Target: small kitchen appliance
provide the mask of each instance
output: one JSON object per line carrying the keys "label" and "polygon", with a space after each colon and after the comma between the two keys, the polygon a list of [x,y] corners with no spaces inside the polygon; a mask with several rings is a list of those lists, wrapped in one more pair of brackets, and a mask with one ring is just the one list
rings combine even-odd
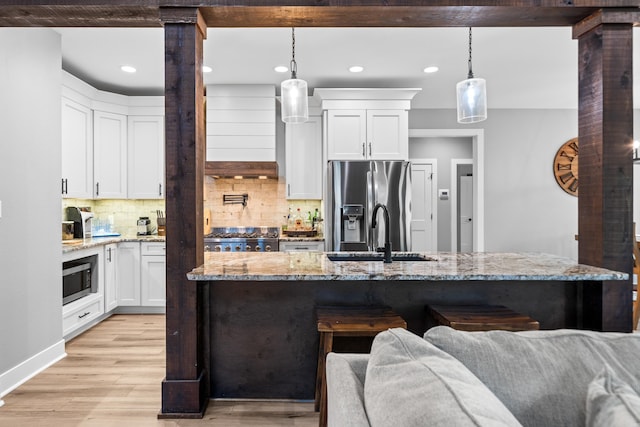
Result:
{"label": "small kitchen appliance", "polygon": [[92,219],[94,215],[91,211],[90,207],[66,207],[66,216],[68,221],[73,221],[74,223],[73,230],[74,238],[92,238]]}
{"label": "small kitchen appliance", "polygon": [[210,233],[204,236],[204,248],[205,252],[267,252],[279,250],[279,227],[213,227]]}
{"label": "small kitchen appliance", "polygon": [[153,231],[149,217],[140,217],[137,221],[137,235],[141,236],[144,235],[151,235]]}

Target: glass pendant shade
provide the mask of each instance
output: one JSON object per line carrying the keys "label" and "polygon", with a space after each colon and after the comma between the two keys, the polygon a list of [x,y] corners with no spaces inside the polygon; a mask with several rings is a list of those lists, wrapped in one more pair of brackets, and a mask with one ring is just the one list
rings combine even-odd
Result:
{"label": "glass pendant shade", "polygon": [[281,84],[281,117],[283,122],[288,123],[300,123],[308,121],[308,97],[307,82],[303,80],[294,78],[283,81]]}
{"label": "glass pendant shade", "polygon": [[469,78],[456,84],[457,100],[457,122],[466,124],[479,122],[487,119],[487,110],[486,81],[482,78]]}

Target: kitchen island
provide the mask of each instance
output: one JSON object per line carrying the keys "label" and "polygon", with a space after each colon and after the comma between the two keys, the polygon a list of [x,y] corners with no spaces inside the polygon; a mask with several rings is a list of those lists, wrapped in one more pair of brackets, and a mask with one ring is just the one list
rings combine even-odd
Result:
{"label": "kitchen island", "polygon": [[[613,303],[625,291],[632,298],[627,274],[579,264],[571,260],[550,255],[531,253],[421,253],[428,261],[398,261],[388,264],[378,261],[331,261],[325,253],[206,253],[204,265],[188,273],[189,284],[197,283],[203,337],[198,345],[205,367],[211,398],[266,398],[313,399],[318,343],[314,313],[315,307],[326,305],[388,305],[407,321],[408,329],[421,335],[434,323],[426,315],[425,305],[432,304],[486,303],[503,305],[538,320],[542,329],[571,328],[598,329],[598,320],[617,309]],[[342,344],[336,341],[336,350],[351,351],[363,344],[345,339]]]}

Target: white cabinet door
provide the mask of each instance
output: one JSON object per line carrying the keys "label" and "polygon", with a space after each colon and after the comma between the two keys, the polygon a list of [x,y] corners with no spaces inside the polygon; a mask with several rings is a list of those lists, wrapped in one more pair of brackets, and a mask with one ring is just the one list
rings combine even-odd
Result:
{"label": "white cabinet door", "polygon": [[99,111],[94,111],[94,198],[112,198],[119,199],[127,197],[127,117],[124,115]]}
{"label": "white cabinet door", "polygon": [[369,159],[376,160],[404,160],[408,159],[408,112],[404,110],[367,110],[367,154]]}
{"label": "white cabinet door", "polygon": [[165,243],[143,243],[141,247],[141,306],[166,306],[166,255],[152,255],[161,251],[164,252]]}
{"label": "white cabinet door", "polygon": [[104,247],[105,285],[105,296],[104,300],[105,308],[104,312],[108,312],[114,309],[118,306],[117,278],[118,264],[118,255],[117,244],[113,243],[114,244],[109,244]]}
{"label": "white cabinet door", "polygon": [[164,198],[164,116],[128,116],[128,197],[134,199],[159,199]]}
{"label": "white cabinet door", "polygon": [[287,199],[322,199],[322,180],[323,176],[322,163],[322,118],[318,116],[310,116],[307,122],[296,124],[286,124],[286,131],[285,145],[286,153],[286,167]]}
{"label": "white cabinet door", "polygon": [[328,160],[408,160],[408,112],[404,110],[329,110],[327,116],[327,138]]}
{"label": "white cabinet door", "polygon": [[61,119],[62,159],[62,195],[66,198],[92,198],[93,194],[93,146],[92,111],[87,107],[66,98],[62,98]]}
{"label": "white cabinet door", "polygon": [[328,160],[361,160],[366,158],[366,148],[367,137],[366,132],[367,128],[366,123],[366,110],[329,110],[327,115],[328,119],[327,128]]}
{"label": "white cabinet door", "polygon": [[118,303],[119,306],[141,306],[141,269],[140,242],[123,242],[118,244],[118,267],[117,271]]}

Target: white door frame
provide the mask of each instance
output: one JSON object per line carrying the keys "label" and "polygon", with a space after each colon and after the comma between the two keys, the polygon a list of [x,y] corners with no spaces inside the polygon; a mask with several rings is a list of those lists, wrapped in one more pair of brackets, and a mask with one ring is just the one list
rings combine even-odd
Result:
{"label": "white door frame", "polygon": [[[433,183],[437,183],[438,171],[437,163],[437,159],[433,158],[416,158],[411,160],[411,164],[432,164],[432,198],[431,203],[433,215],[432,224],[432,243],[431,247],[435,249],[432,250],[436,253],[438,245],[438,227],[437,190],[437,185],[433,185]],[[413,200],[413,194],[412,197]]]}
{"label": "white door frame", "polygon": [[477,252],[484,252],[484,147],[484,129],[409,129],[409,138],[442,137],[468,137],[472,138],[473,159],[473,172],[474,180],[473,197],[474,227],[473,250]]}
{"label": "white door frame", "polygon": [[473,164],[473,159],[451,159],[451,179],[450,184],[451,218],[451,252],[458,252],[457,243],[458,206],[457,199],[458,186],[457,173],[458,165],[465,164]]}

